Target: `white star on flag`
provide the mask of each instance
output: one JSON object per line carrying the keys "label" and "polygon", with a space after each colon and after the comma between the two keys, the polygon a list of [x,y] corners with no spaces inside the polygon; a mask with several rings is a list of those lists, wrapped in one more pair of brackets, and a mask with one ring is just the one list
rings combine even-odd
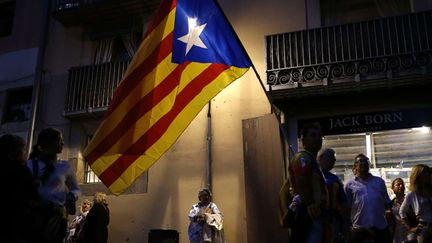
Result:
{"label": "white star on flag", "polygon": [[195,18],[188,18],[188,33],[185,35],[177,39],[187,44],[186,49],[186,56],[190,50],[193,46],[196,46],[207,49],[205,45],[199,37],[200,35],[203,31],[206,25],[206,24],[201,25],[197,27],[197,19]]}

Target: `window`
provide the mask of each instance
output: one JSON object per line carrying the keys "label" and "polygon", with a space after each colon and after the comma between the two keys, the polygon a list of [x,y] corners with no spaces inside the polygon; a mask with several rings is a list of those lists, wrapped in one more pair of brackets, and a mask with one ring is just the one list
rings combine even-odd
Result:
{"label": "window", "polygon": [[129,60],[132,58],[140,43],[141,32],[131,32],[125,34],[113,36],[107,38],[99,39],[96,43],[96,48],[94,56],[94,63],[99,64],[109,62],[124,61]]}
{"label": "window", "polygon": [[12,31],[14,17],[16,1],[9,1],[8,2],[0,3],[0,37],[8,36],[11,35]]}
{"label": "window", "polygon": [[373,133],[374,151],[374,159],[379,167],[394,168],[398,168],[411,167],[417,164],[432,164],[432,153],[431,149],[432,143],[432,134],[429,127],[422,127],[420,128],[405,129]]}
{"label": "window", "polygon": [[[88,196],[92,196],[96,192],[100,191],[105,193],[110,194],[110,192],[106,186],[105,186],[91,169],[91,167],[84,161],[84,184],[80,185],[83,195]],[[136,180],[123,194],[138,194],[147,193],[148,185],[148,171],[146,171],[141,175]],[[87,136],[87,140],[86,145],[91,141],[92,136]]]}
{"label": "window", "polygon": [[430,148],[432,145],[432,133],[429,127],[419,127],[421,128],[402,129],[358,134],[325,136],[323,142],[323,148],[331,148],[335,150],[337,161],[333,170],[344,182],[354,177],[351,170],[354,162],[354,158],[357,154],[362,153],[368,156],[371,161],[371,173],[383,178],[389,187],[392,180],[398,177],[403,178],[407,184],[412,166],[422,163],[432,167],[432,151]]}
{"label": "window", "polygon": [[[84,170],[84,183],[86,184],[102,182],[100,180],[91,168],[89,164],[86,162],[85,161]],[[86,147],[88,145],[93,136],[91,135],[87,137]]]}
{"label": "window", "polygon": [[97,176],[92,170],[88,163],[85,163],[85,168],[84,173],[85,179],[84,177],[84,182],[88,184],[89,183],[94,183],[101,182],[99,178]]}
{"label": "window", "polygon": [[6,105],[3,121],[3,123],[28,121],[30,119],[31,111],[32,88],[26,88],[22,89],[9,90],[7,93]]}

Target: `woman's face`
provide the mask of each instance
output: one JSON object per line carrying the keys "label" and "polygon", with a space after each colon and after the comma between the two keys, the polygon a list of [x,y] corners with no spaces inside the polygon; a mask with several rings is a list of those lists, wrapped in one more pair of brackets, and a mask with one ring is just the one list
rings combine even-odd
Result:
{"label": "woman's face", "polygon": [[392,189],[395,194],[398,195],[404,194],[405,190],[405,188],[404,183],[400,181],[396,181],[394,184]]}
{"label": "woman's face", "polygon": [[83,202],[81,207],[83,212],[85,212],[89,211],[90,207],[90,203],[88,202]]}

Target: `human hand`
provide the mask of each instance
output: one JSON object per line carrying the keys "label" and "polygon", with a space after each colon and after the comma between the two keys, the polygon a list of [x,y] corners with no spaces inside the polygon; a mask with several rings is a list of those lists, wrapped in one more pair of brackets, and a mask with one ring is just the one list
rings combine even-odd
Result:
{"label": "human hand", "polygon": [[195,216],[195,219],[198,223],[199,222],[205,221],[205,215],[204,214],[200,214],[200,215]]}
{"label": "human hand", "polygon": [[319,217],[321,215],[321,211],[320,206],[319,204],[312,204],[307,207],[308,213],[310,216],[310,217],[314,219],[315,218]]}
{"label": "human hand", "polygon": [[416,233],[418,232],[419,228],[418,226],[414,227],[413,227],[409,229],[409,232]]}

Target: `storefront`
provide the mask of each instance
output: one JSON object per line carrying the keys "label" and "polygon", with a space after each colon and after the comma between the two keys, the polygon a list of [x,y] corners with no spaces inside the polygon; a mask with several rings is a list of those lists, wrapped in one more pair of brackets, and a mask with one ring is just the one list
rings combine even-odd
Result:
{"label": "storefront", "polygon": [[420,109],[396,110],[369,113],[353,114],[312,119],[298,120],[298,127],[301,128],[303,124],[310,122],[319,122],[323,132],[323,148],[332,148],[336,151],[337,159],[334,170],[345,182],[353,176],[351,170],[355,156],[360,153],[366,154],[371,160],[371,172],[382,177],[389,186],[393,179],[400,177],[404,179],[408,182],[409,173],[413,165],[422,163],[432,166],[432,133],[430,128],[432,125],[432,108],[424,108]]}

